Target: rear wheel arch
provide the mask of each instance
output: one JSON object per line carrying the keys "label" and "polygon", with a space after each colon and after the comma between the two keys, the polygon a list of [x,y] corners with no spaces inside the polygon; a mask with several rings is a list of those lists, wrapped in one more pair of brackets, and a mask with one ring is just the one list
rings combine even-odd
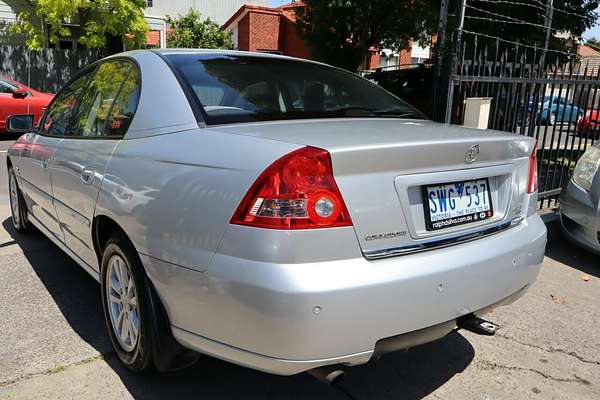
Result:
{"label": "rear wheel arch", "polygon": [[119,232],[123,234],[125,238],[127,238],[132,247],[135,248],[131,240],[123,228],[112,218],[104,215],[98,215],[94,217],[92,224],[92,236],[94,249],[98,258],[99,265],[101,262],[104,249],[108,241],[113,234]]}
{"label": "rear wheel arch", "polygon": [[181,346],[172,336],[168,315],[161,300],[148,275],[132,240],[123,228],[111,217],[104,215],[98,215],[93,218],[92,227],[93,245],[99,260],[99,265],[102,266],[103,253],[111,237],[117,236],[126,241],[124,251],[132,253],[131,256],[136,258],[146,277],[148,296],[152,313],[152,321],[148,322],[152,324],[152,350],[154,367],[160,371],[166,371],[183,368],[196,362],[198,354]]}

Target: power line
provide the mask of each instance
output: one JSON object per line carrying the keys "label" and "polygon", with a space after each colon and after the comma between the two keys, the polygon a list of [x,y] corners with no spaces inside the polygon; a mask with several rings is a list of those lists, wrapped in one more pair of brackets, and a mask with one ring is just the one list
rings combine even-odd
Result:
{"label": "power line", "polygon": [[[556,11],[561,12],[563,13],[581,17],[589,20],[595,23],[597,19],[589,16],[587,16],[578,12],[570,11],[568,11],[564,9],[556,7],[551,7]],[[542,1],[538,0],[531,0],[543,6],[546,6]],[[572,6],[571,8],[570,6],[571,10],[575,10]]]}
{"label": "power line", "polygon": [[[499,3],[514,5],[520,6],[531,7],[545,11],[547,6],[546,4],[541,1],[535,0],[531,0],[539,4],[525,3],[507,0],[472,0],[479,2],[496,4]],[[555,11],[580,17],[596,23],[597,19],[577,12],[572,11],[568,11],[564,9],[556,7],[552,7]]]}
{"label": "power line", "polygon": [[[466,6],[468,8],[497,17],[504,18],[505,18],[514,23],[525,25],[530,25],[538,27],[546,28],[544,25],[533,23],[515,18],[501,14],[489,11],[476,7],[468,5]],[[507,21],[497,21],[500,22],[509,22]]]}
{"label": "power line", "polygon": [[[517,45],[521,47],[525,47],[530,48],[536,50],[542,51],[544,50],[540,47],[528,45],[522,43],[500,38],[501,37],[486,34],[484,33],[467,30],[463,29],[462,32],[465,33],[478,36],[481,36],[497,40],[501,42]],[[549,49],[546,51],[564,55],[572,57],[573,53],[569,53],[557,50]]]}
{"label": "power line", "polygon": [[[508,24],[527,25],[532,26],[544,29],[547,29],[547,27],[543,25],[539,24],[531,23],[526,21],[518,20],[514,21],[510,20],[502,20],[484,17],[472,16],[465,16],[465,18],[470,19],[482,20],[492,22],[506,23]],[[551,30],[556,32],[560,32],[558,29],[554,28],[550,28]]]}
{"label": "power line", "polygon": [[476,1],[486,3],[490,3],[494,4],[501,3],[514,5],[531,7],[539,9],[545,11],[546,8],[538,5],[528,3],[524,3],[506,0],[473,0]]}

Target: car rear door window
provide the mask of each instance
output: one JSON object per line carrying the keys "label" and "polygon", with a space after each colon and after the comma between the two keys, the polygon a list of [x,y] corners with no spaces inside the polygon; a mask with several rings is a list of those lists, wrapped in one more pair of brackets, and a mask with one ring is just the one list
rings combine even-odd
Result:
{"label": "car rear door window", "polygon": [[76,79],[63,89],[56,97],[51,104],[44,119],[40,130],[42,134],[52,136],[63,136],[67,133],[67,128],[77,105],[77,102],[86,87],[92,72],[92,70]]}
{"label": "car rear door window", "polygon": [[106,130],[106,136],[124,136],[128,129],[132,121],[137,108],[141,87],[141,81],[138,69],[132,66],[130,70],[127,78],[123,83],[119,93],[113,103]]}
{"label": "car rear door window", "polygon": [[103,63],[99,66],[83,96],[80,101],[71,123],[68,133],[69,136],[78,137],[97,137],[106,136],[109,119],[114,102],[121,88],[127,80],[129,73],[134,67],[131,63],[124,61],[112,61]]}

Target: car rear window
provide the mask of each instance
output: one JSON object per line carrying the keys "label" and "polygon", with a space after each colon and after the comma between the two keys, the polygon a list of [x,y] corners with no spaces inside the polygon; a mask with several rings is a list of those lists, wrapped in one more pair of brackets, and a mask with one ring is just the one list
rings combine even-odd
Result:
{"label": "car rear window", "polygon": [[309,62],[267,57],[227,55],[208,55],[184,53],[173,53],[164,55],[182,79],[182,84],[187,85],[195,103],[201,110],[206,123],[210,125],[244,122],[312,118],[366,117],[371,118],[393,117],[402,118],[424,118],[421,114],[405,102],[373,83],[354,74],[335,68]]}

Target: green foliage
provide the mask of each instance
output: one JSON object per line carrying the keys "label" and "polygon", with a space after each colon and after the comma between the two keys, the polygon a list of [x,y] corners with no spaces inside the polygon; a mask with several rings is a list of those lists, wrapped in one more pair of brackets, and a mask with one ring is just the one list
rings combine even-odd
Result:
{"label": "green foliage", "polygon": [[[27,38],[26,43],[30,49],[38,49],[44,46],[47,38],[53,43],[57,44],[61,38],[71,37],[71,30],[64,22],[78,23],[82,31],[77,42],[89,48],[102,48],[106,46],[108,36],[122,38],[127,48],[135,48],[145,44],[145,33],[150,29],[144,18],[143,9],[146,5],[145,0],[31,0],[34,8],[34,13],[22,12],[18,15],[18,22],[10,28],[13,33],[23,35]],[[42,32],[40,20],[49,27],[47,32]]]}
{"label": "green foliage", "polygon": [[172,29],[167,32],[167,47],[190,48],[225,49],[232,49],[233,45],[231,33],[222,31],[220,26],[209,18],[202,20],[201,14],[191,9],[186,15],[175,18],[168,17],[167,21],[170,25]]}
{"label": "green foliage", "polygon": [[357,69],[371,47],[389,48],[397,51],[408,46],[410,38],[423,45],[428,43],[437,26],[439,2],[431,0],[305,0],[306,7],[296,7],[297,20],[296,24],[300,33],[305,39],[314,58],[353,71]]}

